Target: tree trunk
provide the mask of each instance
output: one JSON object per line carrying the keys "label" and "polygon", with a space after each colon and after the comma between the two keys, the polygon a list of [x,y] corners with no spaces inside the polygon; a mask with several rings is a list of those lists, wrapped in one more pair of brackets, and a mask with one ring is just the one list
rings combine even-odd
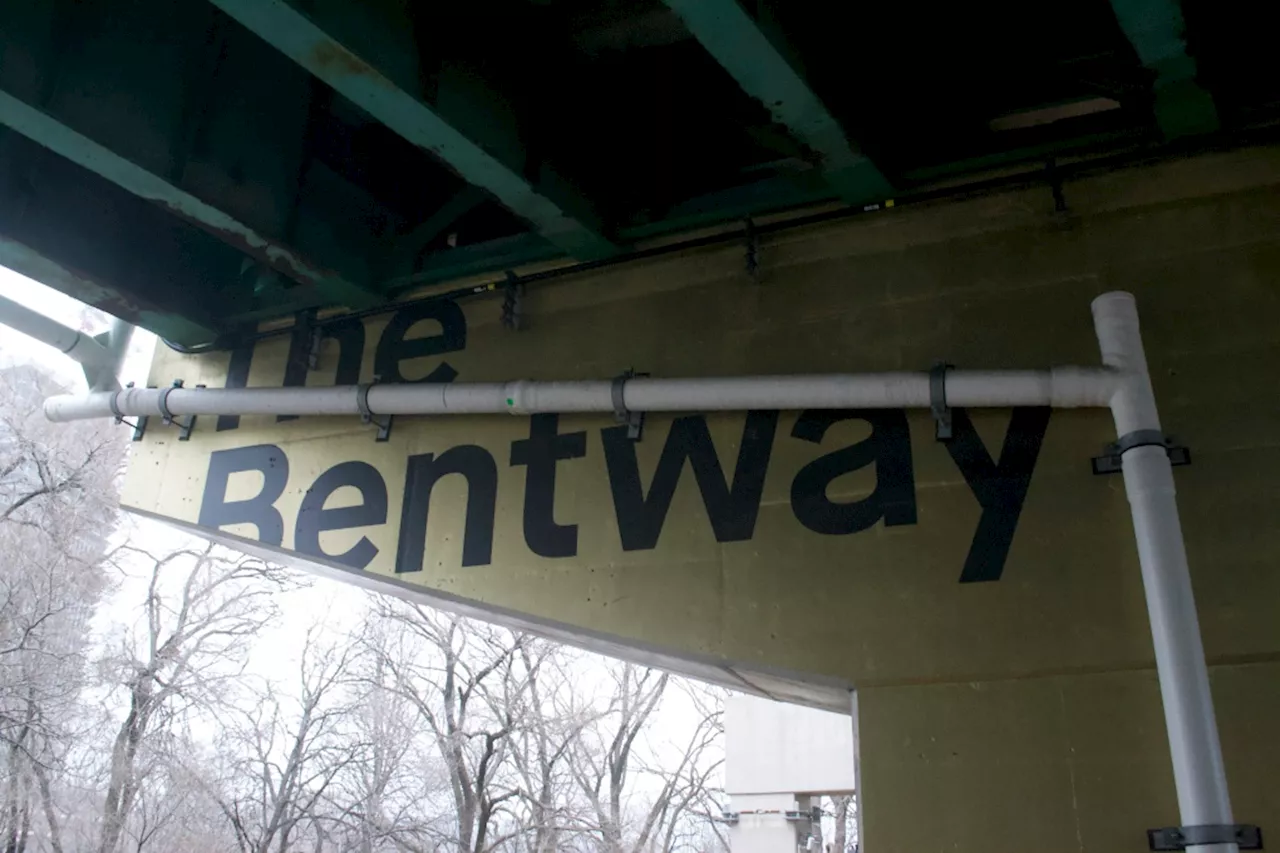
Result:
{"label": "tree trunk", "polygon": [[39,790],[44,814],[49,831],[49,842],[53,853],[65,853],[61,840],[61,831],[55,810],[48,776],[44,769],[37,765],[33,767]]}
{"label": "tree trunk", "polygon": [[[135,770],[137,751],[146,726],[145,718],[150,702],[150,695],[145,681],[134,686],[132,690],[130,711],[120,728],[113,746],[109,782],[104,800],[102,828],[98,853],[114,853],[118,849],[125,821],[131,811],[136,790]],[[141,678],[150,678],[142,674]]]}
{"label": "tree trunk", "polygon": [[847,843],[847,836],[848,820],[852,797],[848,795],[831,797],[834,815],[834,830],[831,848],[831,853],[844,853]]}

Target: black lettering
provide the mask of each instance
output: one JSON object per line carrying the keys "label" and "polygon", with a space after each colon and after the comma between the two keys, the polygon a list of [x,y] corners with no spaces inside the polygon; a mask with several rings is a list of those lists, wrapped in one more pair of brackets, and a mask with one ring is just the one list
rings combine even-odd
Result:
{"label": "black lettering", "polygon": [[[909,428],[905,413],[900,410],[805,410],[799,417],[790,435],[819,445],[831,425],[844,420],[864,420],[872,426],[872,433],[868,438],[820,457],[802,468],[792,481],[790,501],[795,517],[808,529],[826,535],[845,535],[868,529],[883,517],[886,526],[916,524],[917,516]],[[845,503],[831,501],[826,494],[829,484],[839,476],[858,470],[875,463],[876,485],[871,494],[862,499]]]}
{"label": "black lettering", "polygon": [[[363,537],[353,546],[342,554],[332,555],[325,552],[319,543],[319,534],[325,531],[342,530],[386,523],[388,499],[385,481],[376,469],[364,462],[352,461],[336,465],[324,472],[307,491],[302,501],[295,528],[295,548],[298,552],[328,559],[359,569],[366,568],[379,551],[367,537]],[[325,502],[335,491],[344,486],[352,486],[361,492],[361,504],[325,509]]]}
{"label": "black lettering", "polygon": [[493,457],[483,448],[472,445],[454,447],[438,456],[431,454],[411,456],[408,461],[396,565],[396,573],[421,571],[424,565],[426,534],[431,491],[442,477],[458,473],[467,479],[468,489],[462,555],[462,566],[489,564],[491,560],[497,489],[497,468]]}
{"label": "black lettering", "polygon": [[[355,318],[326,323],[318,328],[322,340],[335,340],[338,345],[338,355],[333,385],[354,385],[359,383],[365,340],[364,324]],[[312,327],[307,324],[300,324],[291,338],[283,385],[287,387],[305,386],[308,374],[308,353],[312,343]],[[276,421],[281,422],[297,419],[297,415],[279,415]]]}
{"label": "black lettering", "polygon": [[530,438],[512,442],[510,465],[527,465],[523,520],[524,539],[532,552],[543,557],[568,557],[577,554],[578,525],[558,525],[554,519],[554,499],[557,461],[584,457],[586,450],[586,432],[558,435],[558,414],[537,414],[530,418]]}
{"label": "black lettering", "polygon": [[[198,519],[199,526],[215,528],[242,523],[253,523],[257,528],[259,541],[280,547],[283,540],[283,522],[280,512],[274,505],[283,492],[288,480],[289,468],[288,458],[282,449],[274,445],[258,445],[212,452]],[[253,498],[236,501],[226,501],[226,493],[231,473],[259,471],[264,479],[262,490]]]}
{"label": "black lettering", "polygon": [[1014,409],[997,465],[993,462],[964,409],[953,409],[953,439],[947,443],[947,449],[983,509],[960,579],[961,583],[995,581],[1000,580],[1051,414],[1048,407],[1021,407]]}
{"label": "black lettering", "polygon": [[732,484],[728,486],[704,417],[700,415],[678,418],[672,424],[647,496],[641,483],[634,443],[626,437],[627,426],[605,428],[602,433],[607,469],[624,551],[650,549],[656,545],[686,459],[692,467],[715,537],[720,542],[748,540],[753,536],[778,418],[778,411],[752,411],[747,414]]}
{"label": "black lettering", "polygon": [[[452,381],[458,373],[446,362],[439,365],[427,376],[414,380],[407,380],[400,372],[401,361],[463,350],[466,344],[466,321],[462,309],[454,301],[438,301],[408,307],[396,312],[381,335],[376,351],[374,372],[380,382],[428,382],[443,383]],[[411,327],[425,320],[435,320],[441,325],[441,334],[409,339],[404,337]]]}
{"label": "black lettering", "polygon": [[[248,343],[235,348],[231,352],[224,385],[225,388],[244,388],[248,380],[254,349],[254,343]],[[240,423],[240,415],[221,415],[217,417],[215,431],[221,431],[237,429]]]}

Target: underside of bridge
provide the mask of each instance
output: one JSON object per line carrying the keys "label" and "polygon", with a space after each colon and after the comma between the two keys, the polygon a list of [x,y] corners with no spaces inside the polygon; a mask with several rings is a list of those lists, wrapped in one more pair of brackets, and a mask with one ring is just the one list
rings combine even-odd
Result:
{"label": "underside of bridge", "polygon": [[1047,4],[846,4],[791,0],[492,0],[461,4],[366,0],[43,0],[0,9],[0,262],[186,346],[227,343],[260,321],[290,318],[309,309],[375,307],[423,285],[539,264],[606,261],[689,238],[698,229],[744,230],[744,222],[822,205],[832,210],[911,201],[994,179],[1054,182],[1071,168],[1235,143],[1267,133],[1280,105],[1280,61],[1270,49],[1265,4],[1164,0],[1085,0]]}
{"label": "underside of bridge", "polygon": [[[141,391],[65,401],[65,410],[117,413],[129,393],[161,402],[136,432],[122,498],[126,508],[310,570],[767,696],[847,712],[858,726],[862,850],[1139,851],[1148,829],[1175,826],[1196,853],[1223,853],[1280,821],[1280,583],[1276,571],[1280,342],[1280,65],[1266,4],[1196,0],[1082,0],[1044,4],[819,3],[814,0],[478,0],[464,5],[384,0],[43,0],[0,3],[0,263],[160,335],[149,384],[183,393]],[[904,376],[931,394],[913,402],[669,407],[629,412],[629,368],[658,380],[817,374]],[[1138,430],[1117,395],[1063,412],[1056,379],[1045,399],[946,402],[958,374],[1080,364],[1106,389],[1139,376],[1160,417]],[[1135,294],[1149,371],[1109,360],[1088,306],[1112,290]],[[1169,563],[1135,528],[1143,501],[1160,499],[1176,521],[1175,480],[1186,539],[1174,596],[1162,596]],[[201,409],[198,417],[162,417],[166,400],[200,400],[197,385],[270,400],[339,400],[328,408]],[[499,406],[388,416],[369,401],[439,399],[498,388]],[[601,379],[612,407],[537,409],[526,394]],[[1160,489],[1133,477],[1134,453],[1161,470]],[[1161,632],[1194,639],[1171,670]]]}

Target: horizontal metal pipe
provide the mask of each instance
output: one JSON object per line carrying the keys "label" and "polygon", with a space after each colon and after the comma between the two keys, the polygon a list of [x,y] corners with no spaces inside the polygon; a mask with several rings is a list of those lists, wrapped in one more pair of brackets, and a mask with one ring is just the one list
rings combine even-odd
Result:
{"label": "horizontal metal pipe", "polygon": [[[52,397],[43,404],[47,419],[57,422],[117,416],[196,415],[359,415],[361,394],[366,394],[367,411],[380,415],[440,415],[445,414],[615,412],[615,390],[619,391],[624,409],[639,412],[728,411],[751,409],[861,408],[926,408],[931,405],[930,374],[917,372],[673,379],[637,378],[622,380],[430,384],[383,384],[356,386],[217,389],[126,389],[118,392]],[[1065,367],[1042,371],[947,371],[944,381],[947,405],[965,407],[1048,406],[1060,408],[1107,407],[1120,382],[1119,374],[1109,369]]]}

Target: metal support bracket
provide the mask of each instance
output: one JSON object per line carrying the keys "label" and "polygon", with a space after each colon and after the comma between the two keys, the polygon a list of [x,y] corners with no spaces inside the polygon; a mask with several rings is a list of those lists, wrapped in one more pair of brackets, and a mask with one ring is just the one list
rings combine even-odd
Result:
{"label": "metal support bracket", "polygon": [[362,424],[373,424],[379,428],[375,438],[377,442],[388,442],[394,420],[394,415],[386,415],[383,421],[376,420],[375,415],[368,406],[368,393],[377,382],[360,384],[357,388],[357,396],[356,400]]}
{"label": "metal support bracket", "polygon": [[178,418],[169,410],[167,402],[169,396],[172,391],[183,387],[184,381],[176,378],[169,387],[161,391],[157,403],[162,415],[162,422],[166,425],[177,424],[180,428],[179,441],[188,441],[196,421],[196,415],[188,415],[185,420]]}
{"label": "metal support bracket", "polygon": [[1197,825],[1181,827],[1167,827],[1147,830],[1150,851],[1179,851],[1191,846],[1222,844],[1236,844],[1240,850],[1257,850],[1263,848],[1261,828],[1253,825]]}
{"label": "metal support bracket", "polygon": [[295,314],[292,336],[295,342],[289,348],[290,368],[303,368],[312,372],[318,368],[320,352],[323,340],[323,330],[316,320],[316,314],[313,309]]}
{"label": "metal support bracket", "polygon": [[744,220],[745,260],[746,273],[754,280],[758,282],[760,278],[759,247],[758,235],[753,220],[749,217]]}
{"label": "metal support bracket", "polygon": [[[148,416],[138,416],[133,423],[125,420],[125,415],[120,409],[118,403],[118,392],[112,392],[109,398],[109,405],[114,415],[116,424],[126,424],[134,429],[131,441],[140,441],[145,434],[148,422]],[[128,382],[125,387],[130,389],[135,387],[135,382]]]}
{"label": "metal support bracket", "polygon": [[1065,198],[1060,170],[1058,170],[1055,158],[1051,157],[1046,160],[1046,176],[1051,188],[1055,212],[1060,214],[1068,212],[1068,208]]}
{"label": "metal support bracket", "polygon": [[953,436],[952,414],[946,399],[946,371],[953,369],[955,365],[939,362],[929,371],[930,387],[930,409],[936,425],[936,441],[949,441]]}
{"label": "metal support bracket", "polygon": [[612,380],[611,394],[616,423],[627,425],[627,438],[633,441],[640,441],[642,437],[644,424],[644,413],[630,411],[625,407],[624,392],[626,382],[633,378],[644,377],[650,374],[636,372],[631,368]]}
{"label": "metal support bracket", "polygon": [[1176,467],[1191,464],[1191,454],[1189,448],[1176,443],[1176,439],[1157,430],[1138,430],[1121,437],[1118,441],[1105,446],[1103,455],[1091,459],[1092,472],[1097,476],[1122,472],[1122,457],[1124,453],[1133,448],[1145,446],[1161,446],[1165,448],[1171,464]]}
{"label": "metal support bracket", "polygon": [[523,300],[525,292],[525,285],[513,271],[507,270],[506,275],[506,282],[504,286],[504,298],[502,308],[501,320],[503,327],[513,331],[520,331],[523,327]]}

